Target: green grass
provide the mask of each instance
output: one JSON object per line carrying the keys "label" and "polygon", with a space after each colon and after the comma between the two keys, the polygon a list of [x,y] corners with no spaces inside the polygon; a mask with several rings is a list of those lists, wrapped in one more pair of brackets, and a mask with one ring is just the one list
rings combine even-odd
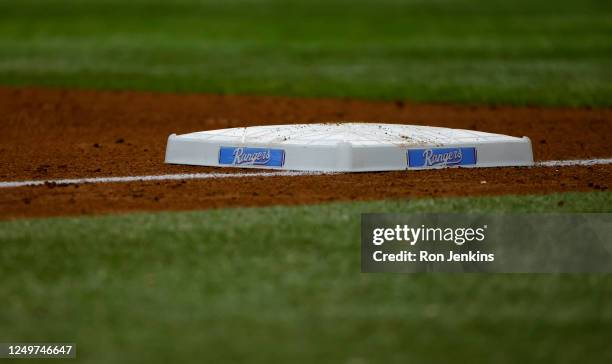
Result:
{"label": "green grass", "polygon": [[612,211],[612,192],[543,195],[344,203],[310,206],[219,210],[196,212],[24,220],[0,223],[0,341],[77,341],[80,361],[105,363],[135,361],[155,363],[173,362],[340,362],[363,363],[377,362],[418,363],[475,362],[517,363],[566,362],[609,363],[612,359],[609,343],[612,330],[612,275],[421,275],[361,274],[359,260],[359,216],[360,212],[482,211]]}
{"label": "green grass", "polygon": [[0,84],[196,92],[267,94],[388,99],[405,98],[416,101],[559,105],[612,106],[612,4],[608,1],[535,1],[529,0],[423,1],[355,1],[341,0],[319,1],[128,1],[110,0],[68,1],[38,1],[16,0],[0,2]]}

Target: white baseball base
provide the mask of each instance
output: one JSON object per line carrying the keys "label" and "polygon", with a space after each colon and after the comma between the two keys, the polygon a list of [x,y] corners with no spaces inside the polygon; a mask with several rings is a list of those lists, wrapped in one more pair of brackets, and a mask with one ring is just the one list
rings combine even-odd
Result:
{"label": "white baseball base", "polygon": [[530,139],[476,131],[411,125],[364,123],[327,123],[323,124],[307,124],[263,126],[223,129],[168,136],[165,163],[225,167],[256,168],[307,171],[350,172],[379,171],[461,167],[533,166],[533,157]]}

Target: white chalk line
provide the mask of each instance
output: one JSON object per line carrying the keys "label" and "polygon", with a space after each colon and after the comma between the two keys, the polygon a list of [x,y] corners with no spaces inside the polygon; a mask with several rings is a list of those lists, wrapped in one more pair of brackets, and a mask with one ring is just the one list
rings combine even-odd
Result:
{"label": "white chalk line", "polygon": [[[181,174],[152,175],[138,176],[106,177],[77,178],[73,179],[37,180],[12,181],[0,182],[0,188],[9,188],[33,186],[38,186],[47,184],[58,185],[65,185],[95,183],[120,183],[146,181],[198,180],[207,179],[241,178],[256,177],[286,177],[311,175],[334,174],[329,172],[278,171],[274,172],[230,173],[203,173]],[[578,166],[588,166],[612,164],[612,158],[605,158],[603,159],[573,160],[560,160],[540,161],[535,163],[533,167],[555,167]]]}
{"label": "white chalk line", "polygon": [[575,166],[586,166],[601,165],[612,164],[612,158],[603,158],[599,159],[575,160],[557,160],[543,161],[535,162],[535,167],[552,167]]}
{"label": "white chalk line", "polygon": [[277,172],[236,173],[204,173],[182,174],[151,175],[139,176],[105,177],[80,178],[70,179],[42,180],[35,180],[0,182],[0,188],[7,188],[46,185],[44,184],[62,185],[96,183],[118,183],[148,181],[161,181],[184,180],[194,179],[198,180],[203,179],[243,178],[250,177],[298,176],[311,175],[319,175],[324,173],[322,172],[281,171]]}

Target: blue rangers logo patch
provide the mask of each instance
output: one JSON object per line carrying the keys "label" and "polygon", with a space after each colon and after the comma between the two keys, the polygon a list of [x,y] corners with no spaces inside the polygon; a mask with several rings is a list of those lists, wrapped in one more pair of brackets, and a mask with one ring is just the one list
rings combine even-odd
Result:
{"label": "blue rangers logo patch", "polygon": [[476,165],[476,148],[472,147],[461,147],[459,148],[440,148],[418,149],[410,149],[407,151],[408,167],[413,168],[443,167],[446,166],[459,166]]}
{"label": "blue rangers logo patch", "polygon": [[285,155],[285,151],[281,149],[260,148],[248,147],[220,147],[219,154],[219,165],[252,166],[260,166],[281,167],[284,165]]}

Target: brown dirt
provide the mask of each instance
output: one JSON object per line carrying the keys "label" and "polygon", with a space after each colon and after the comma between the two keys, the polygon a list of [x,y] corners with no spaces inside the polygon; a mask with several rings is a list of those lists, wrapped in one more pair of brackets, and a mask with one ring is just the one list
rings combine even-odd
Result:
{"label": "brown dirt", "polygon": [[[168,134],[239,126],[305,122],[351,121],[391,122],[463,128],[521,136],[526,135],[532,139],[536,160],[612,157],[612,109],[593,109],[468,106],[318,99],[300,99],[281,97],[187,95],[0,87],[0,181],[218,171],[214,168],[165,165],[162,161]],[[311,203],[338,200],[529,193],[607,189],[612,181],[612,166],[557,168],[502,168],[470,170],[460,169],[414,172],[369,173],[323,176],[252,178],[174,182],[159,182],[35,187],[0,189],[0,219],[23,217],[168,209],[197,209],[221,207]],[[223,169],[228,173],[239,170]]]}

